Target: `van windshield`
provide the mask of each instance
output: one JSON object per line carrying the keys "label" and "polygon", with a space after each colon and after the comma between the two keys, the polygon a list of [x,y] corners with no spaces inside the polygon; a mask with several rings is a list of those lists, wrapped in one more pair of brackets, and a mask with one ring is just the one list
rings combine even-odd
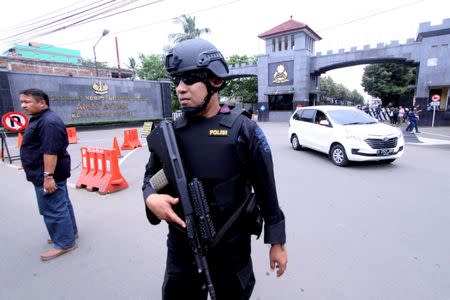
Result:
{"label": "van windshield", "polygon": [[333,121],[338,124],[343,125],[369,124],[373,124],[379,122],[367,114],[359,110],[330,110],[332,111],[328,111],[328,114]]}

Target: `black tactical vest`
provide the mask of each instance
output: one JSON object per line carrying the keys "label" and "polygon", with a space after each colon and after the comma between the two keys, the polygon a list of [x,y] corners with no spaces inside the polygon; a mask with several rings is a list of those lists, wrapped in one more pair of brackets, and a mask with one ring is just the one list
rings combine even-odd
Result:
{"label": "black tactical vest", "polygon": [[238,138],[240,129],[245,117],[242,110],[234,109],[230,113],[217,115],[211,118],[193,119],[186,120],[182,117],[176,120],[174,126],[179,149],[188,182],[193,178],[197,178],[203,183],[210,207],[217,225],[222,225],[247,198],[251,190],[246,174],[244,156],[239,147]]}

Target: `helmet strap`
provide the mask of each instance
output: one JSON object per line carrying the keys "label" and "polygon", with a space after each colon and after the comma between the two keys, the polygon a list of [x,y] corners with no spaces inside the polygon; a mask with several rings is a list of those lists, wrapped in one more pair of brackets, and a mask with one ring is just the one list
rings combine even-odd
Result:
{"label": "helmet strap", "polygon": [[209,78],[205,78],[202,82],[206,85],[207,90],[207,94],[203,101],[201,105],[190,107],[182,107],[182,112],[184,112],[187,118],[188,117],[194,115],[204,110],[205,110],[209,103],[213,94],[219,91],[219,88],[214,87],[209,80]]}

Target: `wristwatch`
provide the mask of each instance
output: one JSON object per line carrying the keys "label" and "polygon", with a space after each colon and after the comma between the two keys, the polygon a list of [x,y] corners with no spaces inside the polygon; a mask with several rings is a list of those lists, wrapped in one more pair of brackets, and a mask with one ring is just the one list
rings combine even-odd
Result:
{"label": "wristwatch", "polygon": [[44,177],[53,177],[54,173],[45,172],[43,173]]}

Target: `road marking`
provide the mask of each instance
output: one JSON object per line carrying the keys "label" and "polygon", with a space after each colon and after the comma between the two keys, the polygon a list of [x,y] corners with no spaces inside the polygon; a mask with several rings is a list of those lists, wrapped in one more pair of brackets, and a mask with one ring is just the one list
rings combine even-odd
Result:
{"label": "road marking", "polygon": [[440,136],[448,138],[450,138],[450,136],[448,135],[439,134],[435,133],[431,133],[424,131],[420,132],[426,134],[431,135]]}
{"label": "road marking", "polygon": [[423,142],[421,143],[423,144],[415,143],[417,145],[441,145],[450,144],[450,141],[448,140],[432,139],[420,137],[418,137],[419,141]]}
{"label": "road marking", "polygon": [[17,166],[12,164],[10,164],[6,162],[1,161],[1,163],[7,166],[8,167],[20,170],[22,170],[22,167],[21,166]]}
{"label": "road marking", "polygon": [[[119,166],[121,166],[124,161],[133,153],[141,148],[142,147],[137,147],[139,148],[136,148],[128,153],[122,158],[119,161]],[[143,147],[147,145],[147,143],[145,143],[141,146]]]}

